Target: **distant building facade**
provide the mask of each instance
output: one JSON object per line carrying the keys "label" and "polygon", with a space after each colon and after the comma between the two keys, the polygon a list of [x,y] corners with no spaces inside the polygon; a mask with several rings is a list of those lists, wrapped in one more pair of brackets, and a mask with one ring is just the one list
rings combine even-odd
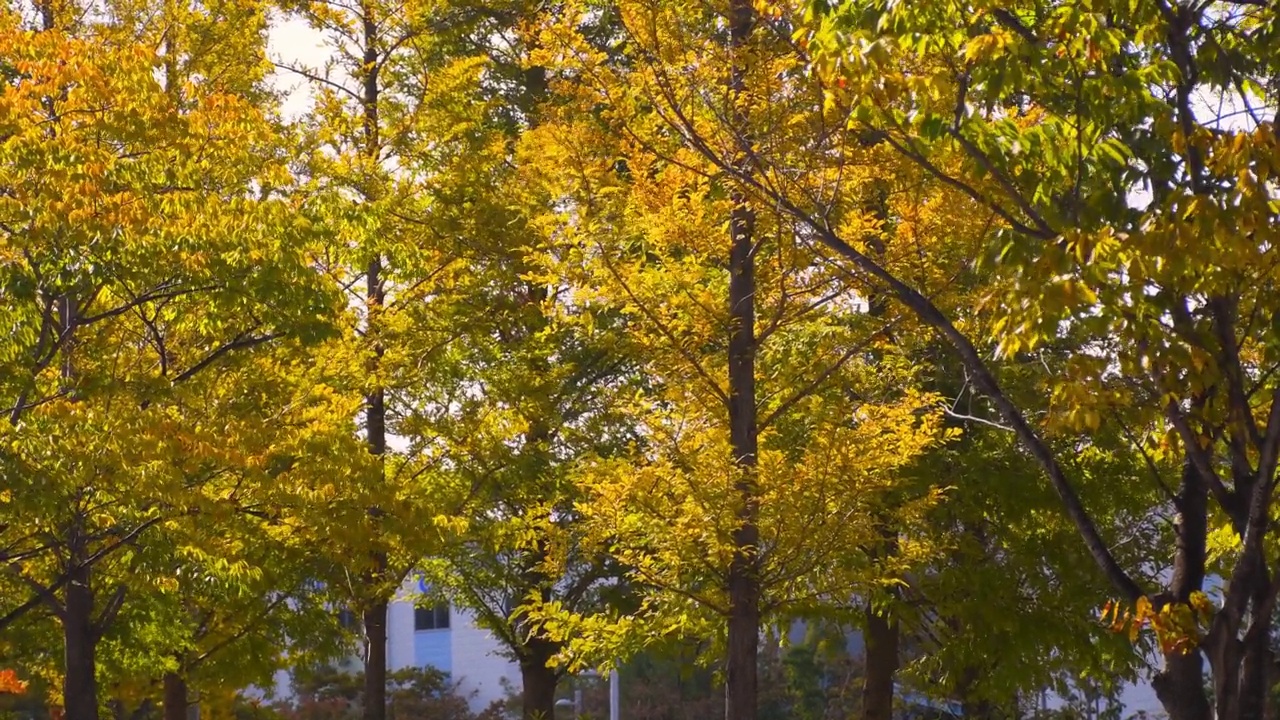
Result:
{"label": "distant building facade", "polygon": [[[388,669],[392,671],[413,667],[432,667],[447,673],[459,684],[459,692],[476,712],[506,698],[509,687],[520,690],[519,667],[501,653],[502,645],[490,632],[477,626],[472,612],[443,603],[425,607],[415,606],[425,589],[418,578],[410,577],[388,608],[388,636],[387,641]],[[276,673],[273,691],[275,699],[286,699],[293,696],[292,675],[288,670]],[[361,669],[362,662],[357,656],[340,663],[341,668],[355,672]]]}

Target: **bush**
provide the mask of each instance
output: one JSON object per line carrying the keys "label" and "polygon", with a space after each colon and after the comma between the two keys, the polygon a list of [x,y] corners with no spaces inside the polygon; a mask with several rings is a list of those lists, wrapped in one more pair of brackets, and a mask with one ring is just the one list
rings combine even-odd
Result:
{"label": "bush", "polygon": [[[330,667],[295,672],[293,700],[266,706],[245,702],[236,714],[237,720],[359,720],[362,714],[364,677],[362,673],[346,673]],[[459,684],[451,680],[448,674],[434,668],[409,668],[389,673],[387,682],[388,720],[501,720],[504,716],[497,703],[477,714],[471,711],[468,700],[459,690]]]}

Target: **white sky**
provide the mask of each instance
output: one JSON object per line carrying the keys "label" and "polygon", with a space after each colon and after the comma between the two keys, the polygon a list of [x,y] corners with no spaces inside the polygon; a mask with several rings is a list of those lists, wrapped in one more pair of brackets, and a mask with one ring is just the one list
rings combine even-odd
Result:
{"label": "white sky", "polygon": [[[304,20],[294,17],[275,17],[268,35],[268,54],[271,59],[292,66],[321,71],[330,56],[331,50],[322,34],[308,26]],[[277,69],[272,78],[272,83],[276,88],[287,92],[281,110],[286,118],[295,119],[305,113],[310,103],[310,82],[289,71]]]}

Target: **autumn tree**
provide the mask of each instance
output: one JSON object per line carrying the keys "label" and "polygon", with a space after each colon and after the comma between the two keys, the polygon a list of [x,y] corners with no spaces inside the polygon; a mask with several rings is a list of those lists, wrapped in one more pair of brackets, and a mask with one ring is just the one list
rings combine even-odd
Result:
{"label": "autumn tree", "polygon": [[557,103],[548,93],[544,68],[531,61],[541,9],[535,4],[454,2],[437,5],[423,33],[405,48],[406,62],[441,88],[438,102],[414,120],[413,131],[430,141],[429,176],[416,188],[431,200],[393,209],[411,232],[455,248],[460,271],[435,289],[430,302],[401,307],[402,341],[427,343],[422,328],[443,328],[429,361],[401,367],[393,376],[398,400],[396,431],[421,467],[435,467],[463,492],[457,519],[449,523],[446,540],[415,561],[431,588],[430,602],[442,595],[492,633],[521,668],[524,717],[548,717],[553,714],[556,688],[565,670],[550,663],[561,647],[519,608],[529,597],[578,605],[596,598],[596,585],[614,571],[606,554],[584,554],[575,546],[576,502],[580,495],[569,474],[584,456],[623,452],[635,437],[626,404],[640,379],[623,337],[619,314],[571,304],[567,285],[549,272],[547,260],[560,250],[547,219],[557,200],[535,180],[544,167],[533,149],[524,148],[523,135],[540,124],[544,107]]}
{"label": "autumn tree", "polygon": [[[1098,599],[1109,590],[1083,546],[1073,542],[1076,530],[1057,510],[1060,500],[1039,478],[1036,463],[1019,450],[1016,439],[993,429],[989,405],[943,342],[926,332],[896,339],[899,346],[921,370],[925,386],[943,398],[947,424],[963,429],[959,440],[928,450],[909,470],[904,485],[945,482],[948,499],[931,510],[925,525],[932,541],[944,547],[937,559],[911,571],[908,583],[879,594],[875,604],[899,631],[898,687],[938,699],[962,702],[968,716],[997,717],[1017,699],[1050,688],[1060,693],[1075,682],[1098,682],[1113,689],[1135,679],[1150,653],[1148,642],[1134,643],[1097,622]],[[1158,482],[1116,483],[1115,477],[1150,476],[1148,461],[1134,445],[1130,417],[1115,416],[1082,447],[1074,430],[1047,431],[1046,440],[1067,458],[1082,497],[1094,508],[1099,523],[1114,538],[1116,555],[1147,578],[1156,573],[1161,558],[1152,551],[1170,533],[1174,517],[1160,505],[1166,496]],[[1012,397],[1031,404],[1044,395],[1073,359],[1073,345],[1064,342],[999,365],[1001,382]],[[897,201],[890,216],[898,230],[945,238],[951,226],[946,195],[918,186],[912,191],[929,200],[912,206]],[[933,296],[968,327],[979,327],[990,320],[972,309],[973,298],[987,291],[989,276],[957,262],[948,293]],[[868,678],[879,664],[869,641],[866,649]],[[1162,460],[1160,473],[1177,471]]]}
{"label": "autumn tree", "polygon": [[249,438],[214,430],[247,404],[215,390],[223,370],[275,341],[306,342],[322,335],[333,302],[301,251],[303,240],[294,210],[276,191],[288,183],[277,136],[260,101],[264,15],[254,3],[203,8],[167,7],[151,13],[126,2],[93,7],[52,2],[5,8],[0,23],[4,57],[2,173],[5,313],[13,332],[6,337],[0,380],[8,407],[2,463],[6,492],[4,540],[9,598],[2,623],[9,624],[38,608],[56,617],[64,645],[63,700],[70,718],[97,718],[99,702],[96,684],[98,645],[127,604],[144,537],[227,503],[219,494],[238,479],[271,475],[258,465],[270,451]]}
{"label": "autumn tree", "polygon": [[[777,27],[828,83],[827,100],[851,135],[891,150],[992,213],[995,227],[984,254],[999,281],[988,294],[990,333],[961,324],[917,280],[879,260],[862,240],[830,220],[828,206],[769,152],[759,151],[748,174],[688,123],[680,123],[702,155],[809,228],[811,238],[875,281],[952,346],[998,422],[1008,427],[1040,467],[1094,561],[1139,624],[1154,625],[1165,658],[1155,688],[1173,718],[1254,718],[1263,713],[1268,630],[1275,593],[1267,551],[1280,426],[1280,403],[1273,386],[1273,263],[1275,134],[1275,7],[1265,3],[1155,2],[915,5],[868,3],[806,6],[801,16],[780,9]],[[1133,480],[1163,487],[1161,505],[1177,511],[1176,533],[1161,540],[1167,571],[1155,582],[1120,561],[1097,512],[1082,501],[1076,473],[1045,437],[1050,426],[1072,428],[1086,446],[1090,434],[1122,422],[1149,460],[1148,477]],[[1062,341],[1079,349],[1042,402],[1014,400],[999,376],[997,359],[1030,355]],[[1203,593],[1211,576],[1222,577],[1221,602],[1211,608]],[[1204,657],[1209,660],[1213,708],[1201,684]]]}
{"label": "autumn tree", "polygon": [[426,384],[441,376],[434,368],[463,329],[449,308],[466,291],[468,238],[460,227],[426,220],[434,207],[464,206],[468,198],[447,196],[449,160],[469,144],[471,118],[459,103],[482,69],[471,57],[450,53],[434,4],[369,2],[289,2],[282,6],[324,38],[331,54],[322,67],[303,67],[283,57],[275,60],[283,77],[302,82],[311,94],[311,106],[297,124],[301,168],[307,184],[298,192],[301,202],[315,212],[324,240],[318,253],[319,267],[346,297],[350,310],[344,321],[344,339],[329,350],[345,359],[348,381],[365,395],[358,431],[372,460],[365,479],[342,496],[348,508],[361,507],[364,519],[351,519],[331,555],[337,574],[327,580],[332,588],[344,588],[363,621],[365,672],[364,711],[368,720],[385,718],[387,605],[411,570],[440,545],[441,532],[434,520],[447,524],[467,494],[434,453],[436,438],[417,434],[411,417]]}
{"label": "autumn tree", "polygon": [[[548,603],[543,610],[570,644],[565,653],[571,663],[595,663],[672,634],[718,638],[726,655],[727,718],[756,716],[757,650],[761,629],[809,606],[848,605],[880,581],[889,582],[929,553],[913,536],[913,525],[936,499],[934,489],[895,497],[902,552],[873,572],[863,551],[887,540],[868,520],[887,509],[898,474],[923,450],[943,438],[935,399],[920,390],[910,363],[893,349],[893,335],[910,320],[870,309],[866,293],[805,241],[804,229],[771,204],[758,202],[687,145],[677,123],[717,128],[788,153],[788,163],[829,181],[864,182],[866,205],[874,189],[874,153],[830,163],[826,136],[792,143],[782,128],[821,131],[822,95],[804,83],[789,47],[760,32],[754,10],[746,4],[689,8],[670,3],[611,3],[612,33],[588,32],[599,24],[596,9],[573,8],[547,29],[542,44],[556,89],[570,96],[559,116],[530,135],[540,155],[564,170],[546,176],[562,200],[556,232],[566,247],[555,272],[572,280],[574,302],[613,304],[629,319],[652,390],[635,403],[647,446],[639,459],[604,459],[579,472],[589,497],[580,504],[599,544],[620,561],[645,596],[638,611],[584,614]],[[743,173],[751,158],[720,142]],[[849,221],[875,233],[866,212]]]}

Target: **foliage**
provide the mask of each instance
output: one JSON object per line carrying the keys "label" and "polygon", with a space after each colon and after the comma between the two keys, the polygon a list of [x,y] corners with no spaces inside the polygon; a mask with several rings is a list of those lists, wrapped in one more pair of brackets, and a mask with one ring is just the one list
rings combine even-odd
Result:
{"label": "foliage", "polygon": [[[283,665],[311,666],[348,647],[333,607],[362,611],[375,653],[378,610],[414,572],[497,635],[547,702],[564,674],[586,668],[689,662],[687,642],[712,666],[797,618],[843,626],[883,617],[902,642],[900,682],[980,708],[1014,708],[1029,689],[1110,694],[1156,652],[1158,691],[1177,720],[1260,716],[1274,678],[1276,464],[1280,464],[1280,324],[1276,323],[1280,24],[1275,3],[1217,0],[978,0],[944,3],[615,0],[171,2],[34,0],[0,8],[0,384],[0,659],[0,693],[31,683],[21,702],[63,704],[69,720],[154,711],[177,679],[220,714]],[[735,717],[853,714],[853,665],[832,638],[810,638],[750,663],[771,691]],[[341,719],[374,709],[381,686],[372,663],[369,678],[315,675],[299,708],[238,707],[239,713]],[[445,677],[424,670],[387,681],[390,716],[472,716]],[[329,61],[307,68],[265,53],[272,16],[300,20],[328,42]],[[278,115],[279,79],[304,82],[310,101],[296,119]],[[715,681],[698,667],[700,704]]]}
{"label": "foliage", "polygon": [[[616,306],[625,317],[651,389],[634,403],[646,436],[643,460],[604,459],[583,467],[577,481],[589,493],[580,506],[595,546],[619,559],[644,597],[638,610],[613,610],[590,618],[550,603],[539,611],[554,619],[559,636],[572,639],[568,662],[589,663],[670,635],[723,637],[718,618],[728,615],[725,580],[737,551],[734,536],[743,516],[739,471],[730,448],[730,387],[726,385],[731,324],[724,229],[736,201],[715,176],[715,168],[683,147],[666,122],[672,113],[709,127],[728,111],[699,92],[728,73],[727,49],[715,29],[718,15],[688,16],[675,6],[619,3],[611,27],[630,42],[621,53],[598,45],[591,7],[571,6],[544,29],[540,59],[556,67],[565,81],[551,86],[567,96],[556,116],[526,135],[529,153],[564,170],[537,177],[562,204],[546,221],[561,247],[546,275],[572,280],[574,303]],[[905,530],[938,498],[940,488],[896,495],[894,478],[923,449],[945,439],[934,396],[916,389],[910,362],[892,347],[896,318],[872,316],[866,304],[847,299],[843,275],[798,235],[796,224],[770,206],[752,204],[756,270],[754,301],[763,320],[753,348],[759,392],[759,470],[752,480],[762,546],[763,605],[772,620],[807,604],[845,605],[856,594],[901,577],[903,569],[931,552],[906,530],[899,566],[870,573],[860,551],[833,557],[827,550],[870,547],[880,540],[868,518],[890,501]],[[793,87],[776,81],[799,71],[790,54],[766,45],[749,69],[760,126],[803,126],[817,119]],[[820,154],[800,136],[790,161],[821,170]],[[680,72],[653,59],[686,58]]]}
{"label": "foliage", "polygon": [[[1274,6],[1248,3],[965,3],[919,8],[870,2],[808,5],[794,35],[833,83],[827,100],[848,112],[849,123],[991,211],[1000,226],[986,252],[994,283],[983,304],[992,319],[990,336],[965,332],[900,277],[892,277],[896,295],[945,335],[1044,470],[1103,572],[1125,601],[1194,616],[1191,600],[1210,572],[1226,578],[1221,607],[1200,647],[1210,656],[1219,717],[1257,713],[1266,682],[1249,658],[1264,652],[1258,620],[1271,614],[1265,560],[1280,414],[1272,379],[1274,327],[1265,320],[1273,306],[1276,130]],[[1155,486],[1180,513],[1172,574],[1159,592],[1114,557],[1059,461],[1043,442],[1042,432],[1094,433],[1105,426],[1122,430],[1147,461]],[[1010,403],[974,346],[989,339],[1005,357],[1064,342],[1079,349],[1042,404]],[[1211,709],[1199,692],[1200,658],[1162,637],[1167,666],[1158,684],[1174,717],[1206,717]],[[870,269],[870,259],[829,232],[826,239],[854,263]],[[1024,416],[1046,412],[1046,428],[1032,428]],[[1163,476],[1170,467],[1182,477],[1176,484]],[[1245,648],[1235,648],[1240,632],[1250,638]]]}
{"label": "foliage", "polygon": [[[62,698],[73,718],[96,717],[95,684],[142,686],[174,662],[167,642],[185,642],[172,624],[175,557],[181,578],[208,577],[225,598],[264,597],[254,567],[235,555],[259,539],[264,522],[291,492],[326,476],[306,450],[334,439],[323,411],[343,401],[300,370],[304,350],[330,333],[335,294],[311,267],[304,220],[284,190],[292,183],[283,144],[262,87],[265,16],[261,5],[242,3],[149,12],[128,3],[110,3],[94,12],[73,3],[55,2],[27,9],[7,5],[0,17],[0,41],[11,72],[0,103],[5,313],[11,330],[0,351],[0,382],[8,407],[0,469],[4,477],[5,624],[30,620],[29,633],[7,635],[5,654],[22,656],[26,670],[63,683]],[[64,644],[67,664],[21,643],[33,639],[46,647]],[[204,554],[221,531],[233,534],[219,558]],[[63,643],[38,628],[46,612],[57,622]]]}
{"label": "foliage", "polygon": [[[361,716],[360,708],[363,697],[364,679],[361,673],[348,673],[321,666],[301,674],[300,680],[295,682],[296,699],[292,702],[267,706],[244,703],[235,715],[241,720],[352,720]],[[409,720],[413,718],[438,718],[442,720],[497,720],[502,717],[495,706],[476,714],[470,711],[467,698],[459,694],[457,683],[450,680],[447,674],[432,668],[406,668],[389,674],[387,680],[388,717],[394,720]]]}

